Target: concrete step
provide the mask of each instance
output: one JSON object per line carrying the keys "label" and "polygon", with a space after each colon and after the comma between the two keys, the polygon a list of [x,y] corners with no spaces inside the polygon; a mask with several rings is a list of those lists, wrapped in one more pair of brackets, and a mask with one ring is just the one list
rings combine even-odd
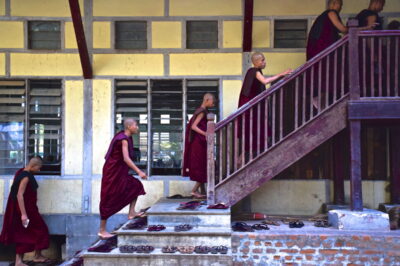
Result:
{"label": "concrete step", "polygon": [[201,206],[195,210],[177,210],[179,203],[184,202],[191,201],[187,199],[166,199],[164,198],[160,200],[147,211],[149,225],[156,224],[162,224],[166,226],[173,226],[181,224],[190,224],[194,226],[213,227],[230,227],[231,222],[230,213],[231,215],[230,208],[222,210],[207,209],[206,205]]}
{"label": "concrete step", "polygon": [[192,246],[205,245],[209,246],[222,245],[229,247],[231,246],[231,228],[196,227],[189,231],[183,232],[175,232],[173,227],[166,227],[165,230],[158,232],[148,232],[146,229],[142,230],[124,230],[120,229],[115,232],[118,236],[118,246],[125,245],[149,245],[160,248],[164,246],[172,245],[177,246]]}
{"label": "concrete step", "polygon": [[83,256],[85,266],[107,266],[111,265],[126,266],[136,265],[145,266],[189,266],[229,266],[233,264],[231,250],[229,249],[227,255],[217,254],[179,254],[181,253],[168,254],[162,253],[160,248],[156,248],[151,254],[143,254],[133,253],[129,254],[125,253],[120,253],[118,249],[114,249],[109,253],[102,253],[86,252]]}

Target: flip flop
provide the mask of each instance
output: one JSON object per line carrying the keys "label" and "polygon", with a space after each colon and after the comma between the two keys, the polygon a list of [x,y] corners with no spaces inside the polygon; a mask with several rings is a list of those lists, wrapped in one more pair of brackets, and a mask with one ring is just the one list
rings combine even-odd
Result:
{"label": "flip flop", "polygon": [[167,197],[167,199],[183,199],[184,197],[180,194],[175,194],[175,195]]}
{"label": "flip flop", "polygon": [[280,223],[276,221],[270,220],[266,220],[261,222],[264,224],[271,225],[277,226],[280,226]]}
{"label": "flip flop", "polygon": [[251,226],[253,229],[258,230],[269,230],[269,227],[265,224],[255,224]]}
{"label": "flip flop", "polygon": [[174,231],[177,232],[183,232],[188,231],[194,228],[192,227],[194,226],[192,226],[188,224],[181,224],[183,225],[178,225],[174,227]]}
{"label": "flip flop", "polygon": [[133,253],[138,249],[134,246],[128,245],[124,245],[119,247],[119,251],[122,253]]}
{"label": "flip flop", "polygon": [[242,232],[254,232],[254,229],[249,225],[243,222],[237,222],[232,225],[232,229],[235,231]]}
{"label": "flip flop", "polygon": [[227,209],[230,207],[224,203],[218,203],[216,204],[210,205],[206,208],[209,209]]}

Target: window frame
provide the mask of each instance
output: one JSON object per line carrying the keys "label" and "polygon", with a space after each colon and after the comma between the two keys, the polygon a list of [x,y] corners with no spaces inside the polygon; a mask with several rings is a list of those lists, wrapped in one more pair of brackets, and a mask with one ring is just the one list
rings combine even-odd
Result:
{"label": "window frame", "polygon": [[[25,42],[25,47],[28,49],[26,50],[43,52],[50,51],[60,51],[64,49],[65,49],[65,21],[50,19],[51,20],[43,19],[33,19],[31,20],[26,20],[25,26],[26,30],[25,37],[26,35]],[[44,49],[36,48],[32,48],[31,45],[31,38],[30,23],[32,23],[33,22],[54,22],[59,23],[59,30],[60,28],[59,35],[59,48],[42,48]]]}
{"label": "window frame", "polygon": [[[194,19],[184,20],[185,38],[184,42],[185,46],[185,49],[190,50],[195,50],[204,51],[221,49],[222,48],[220,43],[222,40],[222,30],[220,30],[220,20],[216,19],[204,19],[198,20]],[[189,29],[188,25],[191,23],[198,23],[200,22],[211,22],[216,23],[216,34],[217,38],[216,43],[216,47],[208,48],[195,48],[189,47]]]}
{"label": "window frame", "polygon": [[[275,18],[273,21],[273,25],[271,42],[273,49],[293,50],[297,50],[301,49],[303,52],[306,48],[307,44],[308,35],[310,28],[310,23],[311,23],[309,18],[301,17],[295,17],[291,18]],[[304,47],[277,47],[276,44],[276,25],[277,21],[279,23],[281,21],[301,21],[305,22],[305,27],[306,25],[305,32],[305,42]]]}
{"label": "window frame", "polygon": [[[112,49],[116,50],[117,51],[131,51],[129,52],[136,51],[145,51],[150,49],[151,47],[149,41],[151,38],[148,33],[151,33],[150,24],[151,26],[151,21],[147,20],[128,20],[118,19],[112,21],[112,29],[111,44]],[[117,37],[117,26],[120,22],[124,23],[131,22],[138,22],[145,23],[145,31],[146,41],[145,39],[146,47],[144,48],[118,48],[117,45],[118,44]]]}

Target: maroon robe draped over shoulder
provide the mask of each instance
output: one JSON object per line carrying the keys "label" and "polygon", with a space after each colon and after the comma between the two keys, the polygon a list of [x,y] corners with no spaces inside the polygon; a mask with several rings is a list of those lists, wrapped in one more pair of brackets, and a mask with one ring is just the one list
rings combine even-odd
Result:
{"label": "maroon robe draped over shoulder", "polygon": [[122,149],[122,140],[128,140],[128,149],[130,157],[132,158],[134,153],[132,138],[125,135],[124,130],[115,135],[110,145],[107,153],[105,157],[106,161],[103,167],[103,173],[101,187],[100,212],[101,219],[107,219],[114,214],[121,210],[139,196],[146,194],[143,185],[141,181],[129,174],[129,167],[124,161]]}
{"label": "maroon robe draped over shoulder", "polygon": [[202,183],[207,183],[207,144],[206,137],[198,133],[191,129],[194,122],[199,114],[204,113],[203,117],[197,125],[201,130],[206,131],[207,129],[207,118],[208,110],[200,107],[195,112],[186,127],[185,137],[184,154],[182,169],[182,176],[189,176],[191,181],[196,181]]}
{"label": "maroon robe draped over shoulder", "polygon": [[[0,237],[0,242],[1,242],[7,245],[12,244],[16,244],[16,253],[21,254],[37,250],[47,249],[49,246],[49,234],[47,226],[40,214],[37,205],[37,191],[38,185],[33,175],[22,168],[16,172],[10,194],[8,199],[2,230]],[[27,176],[29,180],[24,193],[24,202],[29,224],[27,228],[23,227],[21,219],[21,212],[18,204],[17,195],[20,183]]]}
{"label": "maroon robe draped over shoulder", "polygon": [[339,14],[336,10],[325,10],[322,14],[318,16],[311,28],[308,38],[306,52],[307,60],[312,58],[319,53],[331,45],[335,42],[340,39],[339,31],[334,25],[330,19],[328,15],[329,12],[335,12],[341,21]]}
{"label": "maroon robe draped over shoulder", "polygon": [[[265,103],[261,101],[260,108],[260,131],[257,127],[258,115],[258,111],[256,107],[253,112],[252,128],[250,133],[250,111],[245,112],[245,124],[244,126],[245,136],[243,141],[245,141],[245,151],[248,152],[250,151],[250,143],[249,139],[252,135],[252,151],[255,152],[257,148],[257,139],[259,139],[260,147],[260,151],[264,150],[265,142]],[[241,90],[239,98],[238,106],[239,108],[248,102],[261,93],[266,90],[265,85],[259,81],[256,77],[257,72],[263,74],[261,69],[252,67],[248,70],[245,76]],[[242,132],[241,128],[242,122],[239,118],[239,125],[237,134],[240,139],[242,136]]]}

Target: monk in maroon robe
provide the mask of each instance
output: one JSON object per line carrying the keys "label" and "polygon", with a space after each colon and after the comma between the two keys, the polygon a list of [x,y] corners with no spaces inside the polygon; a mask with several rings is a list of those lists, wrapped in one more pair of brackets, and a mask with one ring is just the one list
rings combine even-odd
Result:
{"label": "monk in maroon robe", "polygon": [[[251,58],[253,65],[247,72],[241,89],[238,106],[239,108],[261,93],[266,90],[265,84],[269,84],[282,77],[292,72],[293,70],[289,69],[281,73],[268,78],[263,75],[262,71],[266,66],[266,61],[264,55],[258,52],[252,54]],[[245,135],[243,141],[245,141],[245,154],[250,151],[249,139],[251,134],[253,137],[252,151],[255,152],[257,148],[257,139],[259,139],[261,152],[264,148],[266,134],[264,120],[265,112],[265,108],[264,104],[261,104],[260,113],[260,132],[257,128],[258,112],[256,108],[253,112],[252,127],[250,132],[250,112],[245,112]],[[241,138],[241,122],[239,120],[238,137]]]}
{"label": "monk in maroon robe", "polygon": [[106,161],[103,167],[103,173],[101,187],[100,212],[101,220],[100,224],[99,237],[105,239],[114,236],[106,231],[106,223],[108,218],[130,204],[128,219],[132,219],[142,214],[135,212],[135,207],[138,196],[146,194],[142,182],[129,174],[129,169],[133,170],[143,179],[147,179],[147,175],[136,166],[133,161],[134,151],[132,135],[138,133],[138,126],[136,121],[132,119],[125,119],[124,124],[125,130],[116,134],[112,140],[105,158]]}
{"label": "monk in maroon robe", "polygon": [[189,176],[191,180],[196,182],[190,194],[197,198],[204,198],[205,196],[198,192],[199,188],[207,182],[207,144],[206,137],[208,108],[214,107],[214,96],[207,92],[203,97],[203,101],[200,107],[195,111],[186,128],[185,140],[184,155],[182,169],[182,176]]}
{"label": "monk in maroon robe", "polygon": [[16,266],[27,265],[23,263],[23,257],[24,253],[35,251],[34,262],[45,262],[49,260],[42,255],[41,250],[49,248],[49,234],[47,226],[40,214],[37,205],[37,193],[38,185],[33,174],[39,171],[42,165],[42,159],[39,157],[34,157],[29,162],[27,166],[17,171],[14,178],[7,204],[2,231],[0,237],[0,241],[6,245],[15,244],[16,248]]}

